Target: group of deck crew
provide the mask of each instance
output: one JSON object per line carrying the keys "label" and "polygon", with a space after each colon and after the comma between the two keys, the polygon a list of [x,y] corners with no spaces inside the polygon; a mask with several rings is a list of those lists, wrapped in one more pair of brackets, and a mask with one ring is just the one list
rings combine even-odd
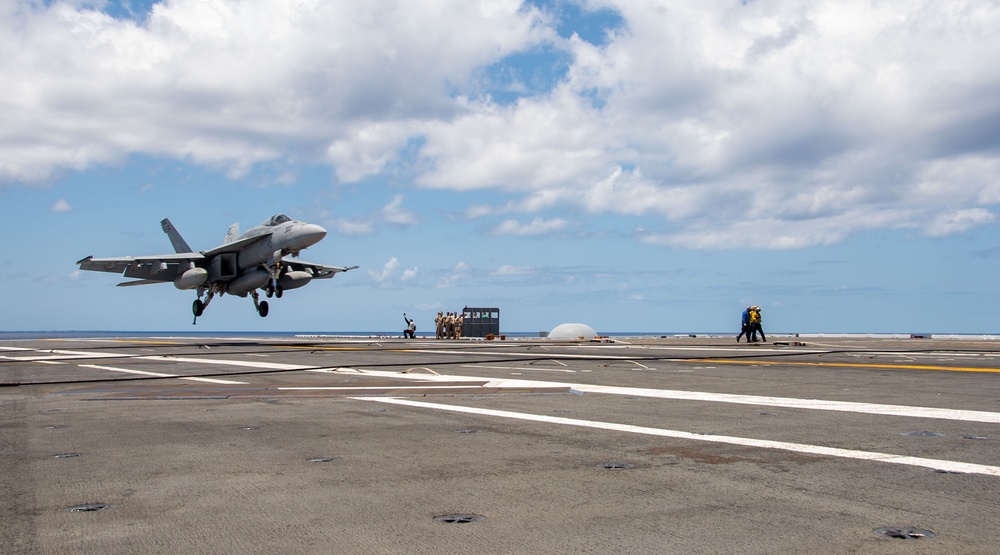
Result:
{"label": "group of deck crew", "polygon": [[436,329],[436,339],[458,339],[462,337],[462,329],[464,318],[464,314],[452,312],[445,313],[438,312],[435,319]]}
{"label": "group of deck crew", "polygon": [[761,308],[755,305],[747,307],[742,313],[741,322],[741,331],[737,338],[738,343],[741,337],[745,335],[747,339],[747,343],[754,343],[758,342],[758,332],[760,335],[760,339],[766,342],[766,337],[762,328]]}
{"label": "group of deck crew", "polygon": [[[436,339],[458,339],[462,337],[462,330],[464,318],[464,314],[449,312],[446,314],[442,312],[438,312],[435,319],[436,329]],[[405,338],[415,339],[416,323],[404,313],[403,316],[407,324],[403,332]]]}

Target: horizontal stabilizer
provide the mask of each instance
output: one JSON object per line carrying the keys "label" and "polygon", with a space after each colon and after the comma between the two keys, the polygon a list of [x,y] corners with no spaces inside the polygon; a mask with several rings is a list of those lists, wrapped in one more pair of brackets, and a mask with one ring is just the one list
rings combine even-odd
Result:
{"label": "horizontal stabilizer", "polygon": [[165,281],[160,281],[154,280],[143,279],[139,280],[129,281],[118,283],[117,286],[121,287],[130,286],[143,285],[161,283],[168,283]]}
{"label": "horizontal stabilizer", "polygon": [[286,260],[282,263],[292,270],[301,270],[313,272],[313,277],[317,279],[329,278],[339,273],[356,269],[360,266],[340,267],[330,266],[308,262],[300,260]]}

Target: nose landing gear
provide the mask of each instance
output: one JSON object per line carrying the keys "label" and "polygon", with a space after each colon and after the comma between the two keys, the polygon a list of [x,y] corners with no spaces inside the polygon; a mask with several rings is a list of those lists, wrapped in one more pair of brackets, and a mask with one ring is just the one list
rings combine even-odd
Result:
{"label": "nose landing gear", "polygon": [[[202,299],[206,289],[202,287],[198,289],[198,298],[192,303],[192,311],[194,315],[193,325],[197,325],[197,318],[202,315],[216,293],[216,288],[209,289],[207,295]],[[250,294],[254,303],[254,306],[260,317],[266,317],[269,312],[269,307],[267,301],[261,301],[257,290],[252,290]],[[278,297],[281,297],[282,290],[280,287],[275,290],[270,290],[276,292]],[[268,297],[272,295],[265,286],[265,292],[268,292]],[[225,292],[220,290],[220,295]]]}
{"label": "nose landing gear", "polygon": [[275,295],[277,298],[281,298],[283,294],[283,288],[277,285],[275,280],[271,280],[264,288],[264,290],[268,299]]}

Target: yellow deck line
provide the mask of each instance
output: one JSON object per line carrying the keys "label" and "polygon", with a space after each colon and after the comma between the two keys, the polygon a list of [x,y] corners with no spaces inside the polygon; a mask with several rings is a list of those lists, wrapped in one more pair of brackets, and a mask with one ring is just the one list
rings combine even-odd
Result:
{"label": "yellow deck line", "polygon": [[138,339],[111,339],[110,342],[127,343],[131,343],[145,345],[182,345],[183,343],[171,341],[154,341]]}
{"label": "yellow deck line", "polygon": [[374,349],[367,347],[334,347],[312,346],[286,345],[277,345],[277,347],[285,349],[293,349],[315,351],[369,351]]}
{"label": "yellow deck line", "polygon": [[888,369],[903,369],[988,373],[1000,373],[1000,368],[980,367],[968,367],[925,365],[881,364],[822,362],[782,361],[747,360],[707,359],[684,361],[685,362],[726,364],[749,365],[771,365],[830,367],[867,368]]}

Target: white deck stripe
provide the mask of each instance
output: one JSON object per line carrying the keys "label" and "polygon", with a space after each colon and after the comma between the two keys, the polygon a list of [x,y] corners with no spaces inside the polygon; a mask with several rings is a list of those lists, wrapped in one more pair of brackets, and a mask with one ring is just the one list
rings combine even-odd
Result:
{"label": "white deck stripe", "polygon": [[305,390],[305,391],[314,390],[322,391],[329,390],[349,390],[356,391],[373,390],[377,391],[390,390],[423,390],[432,389],[436,391],[439,390],[460,389],[465,390],[477,386],[471,385],[460,385],[438,386],[431,384],[421,386],[394,386],[390,385],[382,386],[343,386],[279,387],[275,389],[292,391]]}
{"label": "white deck stripe", "polygon": [[[834,401],[688,391],[622,387],[530,380],[496,379],[489,382],[485,387],[564,387],[583,392],[682,400],[718,402],[812,410],[819,410],[975,422],[1000,423],[1000,413],[981,411]],[[416,374],[405,374],[397,372],[360,370],[349,368],[339,368],[335,370],[319,369],[307,366],[257,361],[249,361],[179,357],[147,356],[138,359],[165,362],[174,362],[280,370],[301,370],[325,372],[351,372],[376,377],[388,377],[424,381],[481,381],[489,378],[481,376],[459,376]]]}
{"label": "white deck stripe", "polygon": [[100,353],[89,353],[53,350],[51,351],[36,351],[35,352],[44,354],[29,356],[5,356],[2,358],[16,361],[29,362],[55,360],[89,359],[94,358],[121,358],[121,355]]}
{"label": "white deck stripe", "polygon": [[243,382],[213,378],[193,377],[182,377],[177,375],[121,368],[97,365],[79,365],[80,367],[97,369],[148,376],[154,377],[177,378],[192,381],[197,381],[220,384],[245,384],[248,382]]}
{"label": "white deck stripe", "polygon": [[143,357],[135,357],[140,360],[147,360],[163,362],[183,362],[200,364],[221,365],[277,370],[303,370],[313,368],[315,366],[307,366],[256,361],[225,360],[215,359],[205,359],[184,357],[162,356],[141,356]]}
{"label": "white deck stripe", "polygon": [[468,368],[495,369],[500,370],[536,371],[567,373],[577,373],[577,371],[571,369],[559,368],[531,367],[520,367],[498,366],[468,364],[461,367]]}
{"label": "white deck stripe", "polygon": [[577,384],[572,386],[576,390],[585,392],[648,397],[665,399],[705,401],[801,409],[820,410],[935,419],[991,423],[1000,423],[1000,413],[992,412],[928,407],[906,406],[852,402],[830,401],[814,399],[802,399],[688,391],[664,390]]}
{"label": "white deck stripe", "polygon": [[[515,379],[493,379],[483,387],[565,387],[584,393],[596,393],[678,400],[717,402],[798,409],[831,411],[973,422],[1000,423],[1000,413],[992,412],[926,407],[818,400],[691,391],[639,388]],[[433,381],[482,381],[484,377],[414,374],[403,374],[381,371],[364,371],[364,375]],[[346,371],[351,369],[337,369]]]}
{"label": "white deck stripe", "polygon": [[215,378],[195,377],[178,377],[181,379],[191,381],[196,381],[216,384],[237,385],[243,385],[249,382],[244,382],[231,380],[227,380]]}
{"label": "white deck stripe", "polygon": [[488,416],[623,432],[673,438],[789,451],[807,454],[915,466],[939,470],[1000,477],[1000,467],[961,462],[922,458],[884,453],[853,450],[812,445],[726,436],[696,434],[687,432],[622,424],[529,414],[525,413],[430,403],[396,398],[352,397],[358,400]]}
{"label": "white deck stripe", "polygon": [[112,371],[126,373],[149,376],[156,377],[177,377],[177,375],[129,369],[97,365],[78,365],[81,367]]}

